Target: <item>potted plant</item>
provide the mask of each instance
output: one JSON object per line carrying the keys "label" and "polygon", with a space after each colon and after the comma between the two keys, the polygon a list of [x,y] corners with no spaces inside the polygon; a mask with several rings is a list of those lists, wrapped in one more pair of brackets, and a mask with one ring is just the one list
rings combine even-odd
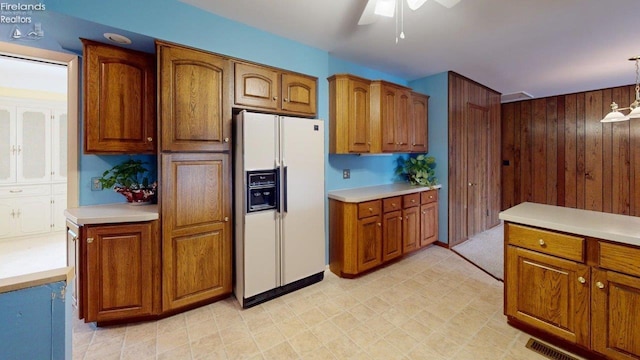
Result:
{"label": "potted plant", "polygon": [[435,169],[436,165],[434,156],[428,156],[425,154],[421,154],[416,156],[408,156],[407,158],[399,157],[398,160],[398,164],[396,168],[396,174],[404,177],[413,185],[432,186],[437,185],[437,180],[435,176]]}
{"label": "potted plant", "polygon": [[105,171],[99,179],[98,179],[104,189],[113,187],[115,191],[126,197],[128,203],[133,204],[147,204],[152,202],[155,198],[157,187],[157,181],[150,184],[147,175],[148,169],[143,166],[148,163],[139,160],[130,159]]}

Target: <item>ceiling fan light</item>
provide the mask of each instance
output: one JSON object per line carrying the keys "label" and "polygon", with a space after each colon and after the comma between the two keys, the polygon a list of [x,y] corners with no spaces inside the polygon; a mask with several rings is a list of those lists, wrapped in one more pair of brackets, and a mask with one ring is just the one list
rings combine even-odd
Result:
{"label": "ceiling fan light", "polygon": [[426,1],[427,0],[407,0],[407,4],[410,9],[415,11],[416,10],[422,6]]}
{"label": "ceiling fan light", "polygon": [[616,110],[613,110],[604,117],[601,121],[603,123],[617,122],[622,121],[626,121],[630,119],[628,116],[626,116],[622,113]]}
{"label": "ceiling fan light", "polygon": [[375,7],[375,14],[387,17],[393,17],[395,12],[395,0],[378,0]]}

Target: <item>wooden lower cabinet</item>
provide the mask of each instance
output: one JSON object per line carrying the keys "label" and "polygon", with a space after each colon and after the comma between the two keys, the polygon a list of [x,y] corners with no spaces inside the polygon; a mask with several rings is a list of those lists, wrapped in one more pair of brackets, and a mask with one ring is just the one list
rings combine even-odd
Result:
{"label": "wooden lower cabinet", "polygon": [[[589,269],[586,265],[556,257],[512,246],[507,246],[507,267],[509,274],[507,278],[506,309],[507,315],[573,343],[585,346],[589,344],[589,287],[587,283],[589,276]],[[585,283],[579,282],[580,278],[585,279]]]}
{"label": "wooden lower cabinet", "polygon": [[[422,224],[426,216],[421,215],[421,192],[409,195],[392,197],[357,203],[344,202],[329,198],[330,268],[332,272],[341,277],[353,277],[361,273],[375,268],[389,261],[422,247],[423,229],[427,228],[427,232],[437,234],[437,230],[428,229],[428,224]],[[434,208],[437,210],[437,196]],[[434,222],[429,219],[429,224]],[[407,205],[403,209],[403,203]]]}
{"label": "wooden lower cabinet", "polygon": [[428,203],[430,204],[421,205],[420,210],[420,227],[421,225],[420,234],[420,246],[423,247],[435,243],[438,239],[438,202]]}
{"label": "wooden lower cabinet", "polygon": [[623,360],[640,359],[640,296],[640,247],[592,238],[582,238],[577,235],[567,234],[515,224],[507,223],[505,227],[505,312],[511,324],[524,330],[535,329],[537,336],[571,349],[581,351],[583,356]]}
{"label": "wooden lower cabinet", "polygon": [[231,181],[230,155],[226,153],[182,153],[172,154],[164,153],[161,158],[162,176],[162,200],[163,238],[162,243],[163,311],[173,310],[212,300],[230,294],[232,290],[232,277],[231,202],[229,185]]}
{"label": "wooden lower cabinet", "polygon": [[157,221],[149,222],[106,225],[88,225],[84,227],[84,245],[86,249],[86,281],[83,282],[87,288],[84,308],[85,312],[84,317],[87,322],[103,322],[148,316],[157,313],[159,300],[158,293],[160,275],[157,260],[159,256],[157,226]]}

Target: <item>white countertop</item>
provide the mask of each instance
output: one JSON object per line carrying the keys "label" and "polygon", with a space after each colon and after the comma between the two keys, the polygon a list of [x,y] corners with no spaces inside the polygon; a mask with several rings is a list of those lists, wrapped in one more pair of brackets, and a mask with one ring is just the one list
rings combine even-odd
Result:
{"label": "white countertop", "polygon": [[87,206],[66,209],[64,213],[67,218],[78,225],[117,223],[150,221],[155,220],[159,218],[158,211],[158,207],[156,204],[144,205],[130,205],[126,203],[119,203],[117,204],[111,204]]}
{"label": "white countertop", "polygon": [[541,204],[525,202],[499,213],[499,218],[505,221],[571,233],[584,236],[588,236],[632,245],[640,246],[640,217],[622,215]]}
{"label": "white countertop", "polygon": [[338,200],[344,202],[355,203],[383,198],[404,195],[428,190],[441,188],[441,185],[436,185],[431,187],[411,185],[408,183],[393,183],[383,185],[337,190],[329,191],[327,196],[331,199]]}

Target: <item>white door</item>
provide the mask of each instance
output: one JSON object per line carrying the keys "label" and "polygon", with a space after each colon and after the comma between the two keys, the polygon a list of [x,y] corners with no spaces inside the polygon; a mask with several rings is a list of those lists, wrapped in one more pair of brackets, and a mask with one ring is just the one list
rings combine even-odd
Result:
{"label": "white door", "polygon": [[11,106],[0,102],[0,184],[15,183],[16,179],[16,155],[17,151],[16,136],[16,129],[15,106]]}
{"label": "white door", "polygon": [[18,107],[17,112],[17,182],[29,183],[49,182],[51,178],[51,129],[50,110],[42,108],[32,108]]}
{"label": "white door", "polygon": [[282,286],[295,281],[323,271],[325,267],[325,200],[324,177],[324,121],[298,118],[282,117],[281,122],[282,163],[286,170],[286,176],[282,183],[285,197],[282,231]]}

